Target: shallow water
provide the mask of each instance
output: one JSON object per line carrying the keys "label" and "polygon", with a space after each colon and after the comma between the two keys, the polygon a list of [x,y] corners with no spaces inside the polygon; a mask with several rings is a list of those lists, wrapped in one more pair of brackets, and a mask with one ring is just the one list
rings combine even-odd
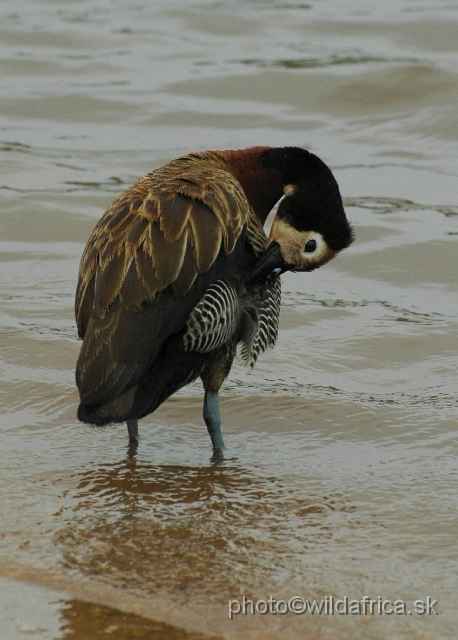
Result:
{"label": "shallow water", "polygon": [[[0,553],[0,620],[9,640],[32,636],[44,640],[99,637],[184,638],[456,638],[458,601],[456,396],[458,353],[457,288],[458,187],[457,174],[458,2],[436,0],[365,2],[360,0],[163,2],[101,0],[21,3],[5,0],[0,7],[0,165],[2,169],[0,355],[1,406]],[[128,452],[125,426],[94,429],[77,423],[74,367],[79,347],[72,311],[79,258],[94,224],[114,197],[136,178],[173,157],[198,149],[239,148],[259,144],[308,146],[333,168],[356,232],[357,243],[318,273],[285,275],[279,342],[250,373],[236,365],[222,391],[223,430],[229,451],[224,464],[212,463],[209,439],[201,417],[202,391],[198,384],[187,387],[141,423],[141,443],[135,456]],[[393,601],[437,600],[439,615],[241,615],[228,619],[228,599],[253,598],[381,598]]]}

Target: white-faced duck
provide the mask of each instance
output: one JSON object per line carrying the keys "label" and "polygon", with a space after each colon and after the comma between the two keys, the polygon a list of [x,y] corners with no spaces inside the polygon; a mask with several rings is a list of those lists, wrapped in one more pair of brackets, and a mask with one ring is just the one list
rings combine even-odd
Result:
{"label": "white-faced duck", "polygon": [[[224,450],[217,393],[230,370],[239,344],[242,358],[252,367],[260,353],[276,342],[280,307],[280,274],[286,271],[311,271],[321,266],[351,244],[354,236],[345,214],[337,182],[328,166],[317,156],[299,147],[255,147],[242,150],[206,151],[180,157],[141,178],[114,200],[93,230],[81,260],[75,307],[79,335],[83,341],[76,369],[76,380],[80,395],[79,420],[93,425],[126,422],[131,442],[138,441],[138,420],[148,415],[177,390],[200,377],[205,391],[203,415],[216,453]],[[268,239],[262,228],[270,211],[282,197]]]}

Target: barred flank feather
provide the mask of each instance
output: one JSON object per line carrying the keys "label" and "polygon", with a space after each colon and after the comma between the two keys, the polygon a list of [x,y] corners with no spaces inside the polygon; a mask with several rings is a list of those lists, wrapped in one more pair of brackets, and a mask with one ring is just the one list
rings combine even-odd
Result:
{"label": "barred flank feather", "polygon": [[[281,279],[277,278],[273,283],[266,283],[263,288],[252,295],[239,299],[235,288],[225,280],[219,280],[208,288],[204,296],[191,313],[187,321],[187,330],[183,338],[183,347],[185,351],[207,353],[236,338],[242,343],[241,358],[248,366],[253,367],[259,355],[269,347],[273,347],[277,339],[281,292]],[[248,218],[247,231],[247,240],[256,255],[260,255],[268,242],[263,227],[253,213]]]}
{"label": "barred flank feather", "polygon": [[187,330],[183,338],[183,346],[185,351],[194,351],[202,353],[207,353],[218,348],[227,342],[233,337],[237,330],[239,311],[238,297],[234,287],[224,280],[220,280],[210,286],[203,297],[193,310],[187,320]]}
{"label": "barred flank feather", "polygon": [[267,283],[260,292],[252,297],[239,299],[235,288],[224,280],[218,281],[209,287],[205,295],[191,313],[187,321],[187,329],[182,342],[184,350],[205,353],[215,350],[237,337],[242,343],[241,355],[242,361],[252,368],[256,362],[259,355],[269,347],[274,347],[277,338],[281,295],[281,284],[278,277],[273,283]]}
{"label": "barred flank feather", "polygon": [[[255,312],[255,322],[250,331],[245,331],[242,339],[241,358],[250,368],[254,366],[259,355],[264,352],[267,348],[275,345],[278,333],[278,328],[281,298],[281,282],[279,277],[272,282],[267,282],[260,293],[259,297],[252,301],[251,315]],[[248,241],[253,248],[255,255],[259,256],[266,249],[267,237],[263,227],[256,216],[252,215],[248,218],[247,233]]]}
{"label": "barred flank feather", "polygon": [[257,313],[257,320],[255,324],[255,331],[243,337],[242,343],[241,356],[243,361],[252,368],[256,362],[259,355],[264,352],[267,348],[275,345],[278,333],[278,329],[281,298],[281,284],[279,276],[272,283],[268,282],[263,289],[261,297],[254,306]]}

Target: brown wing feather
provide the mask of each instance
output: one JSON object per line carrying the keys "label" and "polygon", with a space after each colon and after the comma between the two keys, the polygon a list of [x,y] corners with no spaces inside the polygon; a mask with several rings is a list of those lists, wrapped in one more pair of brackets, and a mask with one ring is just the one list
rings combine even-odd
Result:
{"label": "brown wing feather", "polygon": [[227,256],[232,252],[250,214],[249,206],[242,188],[235,178],[209,154],[201,153],[179,158],[140,179],[113,202],[94,229],[82,257],[75,306],[79,333],[84,340],[77,368],[77,380],[83,402],[95,404],[117,396],[128,388],[129,380],[147,365],[148,359],[144,352],[156,350],[174,328],[167,333],[158,319],[163,313],[158,295],[172,284],[173,298],[184,298],[201,274],[208,272],[223,247]]}
{"label": "brown wing feather", "polygon": [[196,265],[194,248],[190,239],[188,237],[188,241],[183,262],[182,268],[178,276],[172,285],[173,294],[178,298],[182,298],[191,287],[197,276],[197,265]]}
{"label": "brown wing feather", "polygon": [[196,266],[199,273],[206,272],[213,263],[217,256],[221,246],[223,232],[220,222],[211,210],[205,205],[196,201],[189,218],[189,222],[192,240],[195,250]]}
{"label": "brown wing feather", "polygon": [[[148,256],[145,256],[142,249],[138,249],[135,258],[131,259],[130,264],[126,271],[126,274],[119,293],[120,300],[129,310],[133,311],[141,307],[144,300],[148,299],[151,290],[155,285],[154,280],[155,276],[153,268],[150,269],[151,275],[148,281],[141,269],[140,265],[152,265]],[[159,287],[157,282],[157,288]]]}
{"label": "brown wing feather", "polygon": [[159,211],[159,221],[160,227],[167,241],[173,242],[182,235],[187,224],[194,205],[193,201],[189,197],[178,194],[166,203],[168,214],[163,212],[162,202],[158,201]]}

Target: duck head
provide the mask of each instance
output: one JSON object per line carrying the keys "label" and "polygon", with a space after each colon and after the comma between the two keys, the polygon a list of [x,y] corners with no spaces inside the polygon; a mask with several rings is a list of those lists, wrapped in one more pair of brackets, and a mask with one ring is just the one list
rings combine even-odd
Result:
{"label": "duck head", "polygon": [[281,174],[284,194],[271,227],[268,246],[244,282],[246,287],[275,277],[286,271],[305,272],[319,268],[352,243],[354,238],[351,226],[346,217],[338,185],[330,169],[320,158],[304,149],[293,147],[270,149],[262,153],[261,160],[267,167],[276,168]]}

